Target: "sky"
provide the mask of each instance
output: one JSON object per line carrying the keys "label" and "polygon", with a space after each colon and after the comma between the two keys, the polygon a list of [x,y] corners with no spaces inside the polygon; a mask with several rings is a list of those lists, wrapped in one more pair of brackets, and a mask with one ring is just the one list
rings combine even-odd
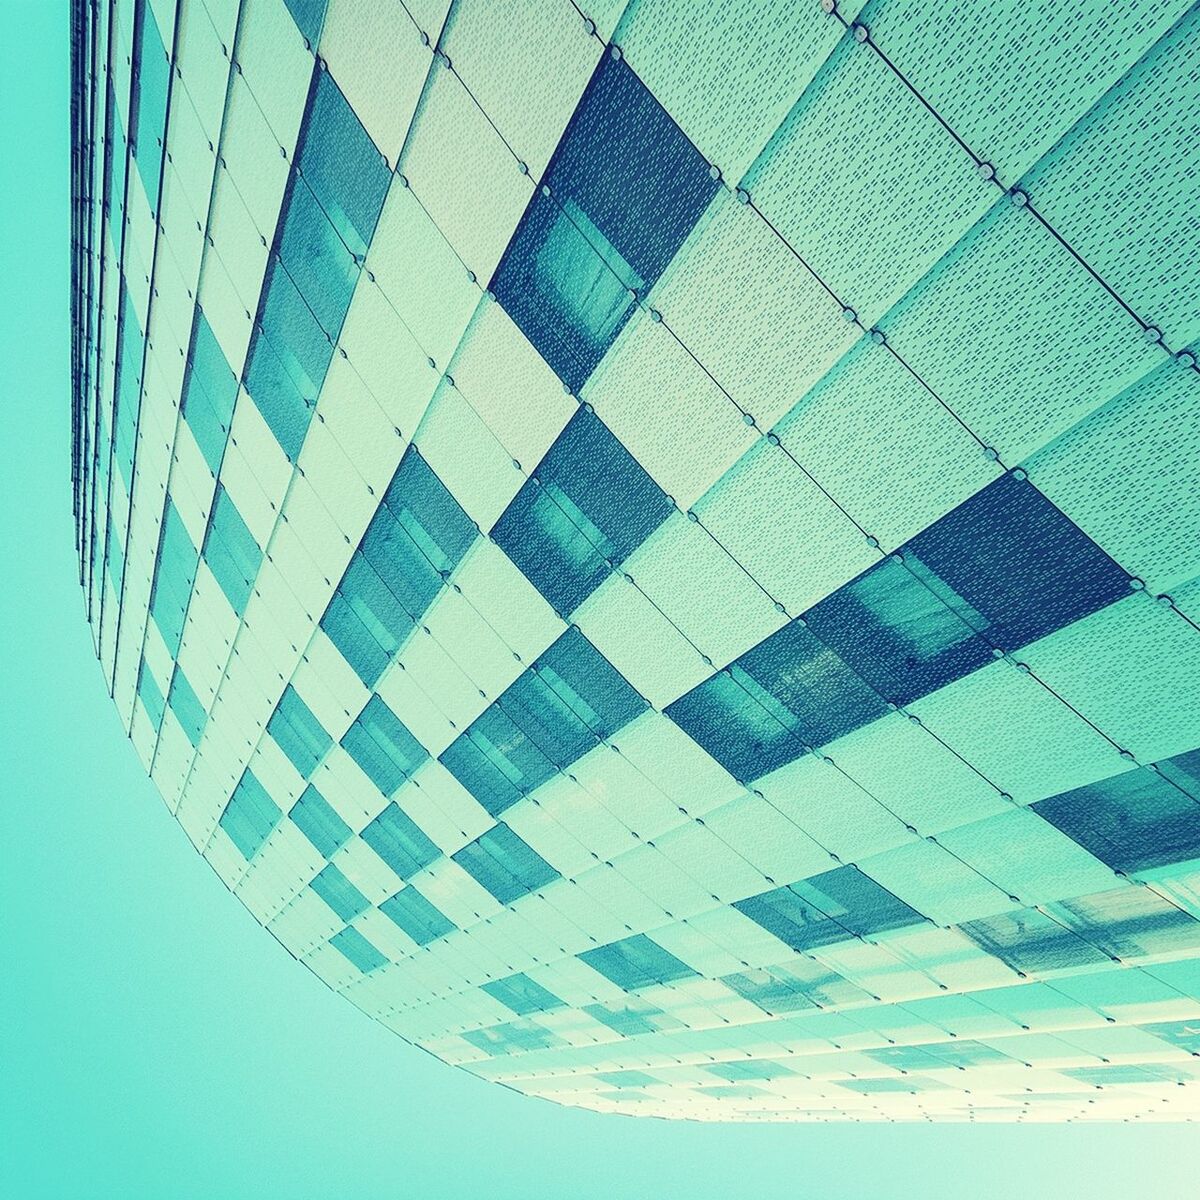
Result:
{"label": "sky", "polygon": [[110,703],[84,618],[74,547],[69,474],[69,102],[67,0],[0,0],[0,430],[0,1082],[0,1196],[172,1200],[189,1197],[318,1200],[322,1197],[521,1200],[723,1200],[785,1194],[793,1200],[1116,1198],[1191,1194],[1200,1162],[1200,1141],[1193,1126],[698,1125],[594,1114],[525,1098],[447,1066],[402,1041],[328,990],[262,930],[198,855],[146,779]]}

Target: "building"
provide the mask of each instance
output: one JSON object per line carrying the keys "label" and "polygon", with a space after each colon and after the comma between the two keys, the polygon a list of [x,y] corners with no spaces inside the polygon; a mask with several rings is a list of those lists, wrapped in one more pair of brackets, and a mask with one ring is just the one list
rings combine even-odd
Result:
{"label": "building", "polygon": [[81,577],[100,665],[136,750],[187,836],[255,917],[308,969],[387,1027],[449,1062],[532,1095],[606,1111],[713,1119],[1176,1119],[1200,1112],[1200,290],[1200,177],[1192,123],[1200,77],[1200,14],[1181,1],[960,4],[629,1],[474,0],[79,0],[74,12],[74,480]]}

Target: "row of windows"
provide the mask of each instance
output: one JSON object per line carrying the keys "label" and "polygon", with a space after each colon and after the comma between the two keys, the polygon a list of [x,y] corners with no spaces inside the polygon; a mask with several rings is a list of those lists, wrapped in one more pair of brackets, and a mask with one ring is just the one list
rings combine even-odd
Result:
{"label": "row of windows", "polygon": [[442,753],[440,760],[494,818],[541,784],[557,774],[644,711],[648,705],[575,626],[570,628]]}
{"label": "row of windows", "polygon": [[1003,476],[909,542],[899,552],[848,583],[666,708],[666,713],[740,781],[749,782],[885,714],[889,703],[905,705],[979,668],[1000,651],[1014,651],[1129,594],[1130,577],[1027,481],[1015,473]]}
{"label": "row of windows", "polygon": [[196,307],[181,404],[183,414],[207,464],[214,477],[219,475],[238,393],[238,382],[203,312]]}
{"label": "row of windows", "polygon": [[318,65],[314,74],[262,292],[245,374],[245,386],[286,455],[297,460],[381,208],[391,175],[354,112],[330,76]]}
{"label": "row of windows", "polygon": [[646,471],[587,407],[578,409],[490,532],[493,540],[524,573],[559,614],[566,618],[669,516],[674,506]]}
{"label": "row of windows", "polygon": [[411,634],[477,536],[477,528],[413,446],[409,446],[321,621],[321,627],[366,686],[373,687],[401,646]]}
{"label": "row of windows", "polygon": [[1148,767],[1139,768],[1032,804],[1037,813],[1114,870],[1131,873],[1200,858],[1200,750],[1194,750]]}

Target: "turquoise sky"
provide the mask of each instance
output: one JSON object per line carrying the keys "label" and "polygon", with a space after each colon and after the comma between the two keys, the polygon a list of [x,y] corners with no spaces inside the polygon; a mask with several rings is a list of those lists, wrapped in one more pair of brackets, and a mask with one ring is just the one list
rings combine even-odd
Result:
{"label": "turquoise sky", "polygon": [[0,605],[0,892],[3,900],[0,1002],[0,1197],[263,1198],[381,1197],[588,1200],[787,1198],[1114,1198],[1194,1195],[1200,1140],[1194,1127],[708,1126],[641,1121],[563,1109],[485,1084],[408,1046],[328,991],[256,924],[192,848],[147,781],[108,701],[77,589],[69,490],[68,283],[68,0],[0,0],[4,36],[0,41],[0,229],[0,332],[5,370],[0,401]]}

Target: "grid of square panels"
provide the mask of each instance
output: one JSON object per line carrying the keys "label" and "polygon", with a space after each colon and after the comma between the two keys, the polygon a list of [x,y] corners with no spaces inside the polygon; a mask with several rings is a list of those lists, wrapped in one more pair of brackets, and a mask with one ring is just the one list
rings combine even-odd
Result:
{"label": "grid of square panels", "polygon": [[475,1073],[566,1104],[638,1114],[716,1119],[1174,1119],[1195,1114],[1200,1037],[1200,554],[1197,550],[1196,171],[1183,135],[1200,59],[1200,15],[1171,0],[1039,10],[881,0],[820,5],[502,0],[113,0],[75,7],[73,469],[81,575],[99,658],[134,745],[186,833],[255,916],[315,974],[402,1036]]}

